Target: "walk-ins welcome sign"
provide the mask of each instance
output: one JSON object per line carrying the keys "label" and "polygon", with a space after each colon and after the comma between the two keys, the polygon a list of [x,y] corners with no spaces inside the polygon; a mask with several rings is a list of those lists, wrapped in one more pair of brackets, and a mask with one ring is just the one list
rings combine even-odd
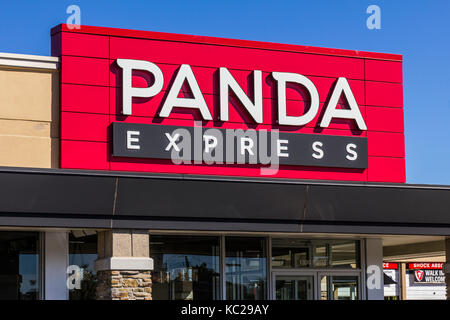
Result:
{"label": "walk-ins welcome sign", "polygon": [[52,29],[52,54],[61,56],[61,168],[67,168],[244,176],[266,176],[282,178],[405,182],[405,165],[402,86],[402,58],[398,55],[300,46],[85,26],[71,30],[65,24]]}

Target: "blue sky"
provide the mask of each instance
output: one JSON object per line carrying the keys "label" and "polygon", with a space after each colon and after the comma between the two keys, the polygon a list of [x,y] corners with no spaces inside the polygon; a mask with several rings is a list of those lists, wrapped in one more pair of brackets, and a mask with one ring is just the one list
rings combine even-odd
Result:
{"label": "blue sky", "polygon": [[[450,0],[408,1],[401,0],[389,1],[335,0],[257,1],[234,0],[222,1],[102,1],[17,1],[3,2],[0,11],[0,52],[9,52],[50,55],[50,28],[67,20],[66,7],[76,3],[81,9],[81,24],[114,27],[255,40],[316,46],[403,54],[404,92],[407,183],[445,184],[450,185],[450,124]],[[366,26],[366,8],[373,3],[381,8],[381,30],[369,30]]]}

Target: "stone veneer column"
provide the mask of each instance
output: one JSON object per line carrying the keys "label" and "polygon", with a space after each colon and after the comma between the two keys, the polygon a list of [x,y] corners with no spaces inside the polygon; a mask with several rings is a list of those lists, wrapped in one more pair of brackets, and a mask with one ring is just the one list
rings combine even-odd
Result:
{"label": "stone veneer column", "polygon": [[446,256],[446,261],[444,265],[443,266],[443,270],[445,274],[446,292],[447,301],[448,300],[450,300],[450,238],[446,238],[445,242]]}
{"label": "stone veneer column", "polygon": [[95,262],[94,267],[97,272],[97,282],[96,295],[98,300],[152,300],[152,288],[151,271],[153,268],[153,261],[149,255],[149,236],[148,232],[133,230],[110,230],[108,231],[99,232],[98,239],[98,258]]}

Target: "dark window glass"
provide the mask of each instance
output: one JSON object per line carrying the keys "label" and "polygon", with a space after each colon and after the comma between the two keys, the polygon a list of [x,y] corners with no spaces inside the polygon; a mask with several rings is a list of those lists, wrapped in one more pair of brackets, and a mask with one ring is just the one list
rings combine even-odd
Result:
{"label": "dark window glass", "polygon": [[358,280],[358,276],[322,276],[321,281],[321,300],[359,300]]}
{"label": "dark window glass", "polygon": [[272,268],[303,268],[307,267],[324,268],[332,267],[333,268],[359,268],[359,242],[352,240],[308,240],[300,239],[274,238],[272,241]]}
{"label": "dark window glass", "polygon": [[312,248],[313,246],[313,266],[316,267],[327,267],[329,264],[329,252],[327,243],[322,241],[313,241]]}
{"label": "dark window glass", "polygon": [[266,257],[265,238],[243,237],[226,237],[225,243],[226,257],[225,263],[226,281],[226,296],[227,300],[257,300],[266,298]]}
{"label": "dark window glass", "polygon": [[331,249],[331,266],[335,268],[337,267],[344,268],[359,268],[359,241],[334,240],[330,245]]}
{"label": "dark window glass", "polygon": [[83,231],[72,231],[69,235],[69,266],[68,275],[69,297],[70,300],[88,300],[95,299],[95,288],[97,280],[96,273],[94,269],[94,262],[97,258],[97,233],[88,235]]}
{"label": "dark window glass", "polygon": [[219,237],[199,236],[194,236],[150,235],[150,254],[154,261],[154,269],[152,273],[152,295],[154,300],[209,300],[220,299]]}
{"label": "dark window glass", "polygon": [[0,299],[17,300],[34,300],[39,299],[40,282],[39,275],[40,275],[39,260],[40,249],[39,242],[39,233],[35,232],[18,232],[0,231]]}
{"label": "dark window glass", "polygon": [[289,268],[310,267],[312,263],[311,256],[311,245],[307,241],[295,239],[272,239],[272,268]]}
{"label": "dark window glass", "polygon": [[276,300],[314,300],[314,284],[313,286],[314,276],[277,276],[275,286]]}

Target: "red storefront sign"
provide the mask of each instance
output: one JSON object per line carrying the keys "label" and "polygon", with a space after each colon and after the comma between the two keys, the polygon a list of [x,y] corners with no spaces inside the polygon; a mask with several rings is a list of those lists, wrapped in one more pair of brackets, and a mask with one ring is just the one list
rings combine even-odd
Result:
{"label": "red storefront sign", "polygon": [[[52,54],[61,57],[61,168],[248,176],[261,176],[261,164],[214,164],[196,163],[175,165],[171,160],[163,157],[131,156],[124,153],[113,153],[113,128],[123,124],[151,125],[152,134],[158,126],[187,128],[195,126],[194,121],[200,121],[202,127],[225,130],[248,129],[271,132],[278,129],[281,135],[303,139],[302,154],[310,152],[313,157],[318,158],[329,152],[320,140],[327,136],[330,144],[343,146],[337,151],[341,156],[340,160],[326,162],[316,165],[308,159],[300,159],[296,162],[282,162],[273,177],[281,178],[405,182],[405,164],[402,83],[402,58],[398,55],[215,38],[85,26],[80,29],[69,29],[65,24],[52,29]],[[154,93],[130,97],[130,108],[124,112],[126,103],[123,61],[139,61],[153,64],[160,72],[162,81],[156,85],[158,72],[153,73],[131,70],[130,87],[141,89],[154,86]],[[367,145],[367,165],[348,166],[341,164],[354,157],[355,146],[349,138],[361,138]],[[198,98],[202,107],[166,107],[168,97],[173,100]],[[300,75],[304,81],[301,85],[285,82],[285,88],[280,91],[280,73]],[[329,110],[342,115],[341,109],[352,109],[356,105],[360,119],[329,117]],[[229,95],[224,103],[219,88],[226,75],[229,80]],[[299,125],[289,124],[284,119],[298,119],[307,114],[312,118]],[[287,146],[280,137],[277,145],[281,156]],[[128,135],[130,148],[136,147],[131,143],[144,137]],[[191,81],[186,78],[178,79],[183,71],[193,77]],[[313,105],[317,106],[317,111],[312,113]],[[169,136],[167,143],[176,136]],[[183,84],[176,89],[177,82]],[[285,93],[284,105],[281,97]]]}
{"label": "red storefront sign", "polygon": [[422,262],[418,263],[409,263],[408,265],[408,269],[419,269],[423,270],[436,269],[442,269],[443,263],[431,263]]}
{"label": "red storefront sign", "polygon": [[383,263],[383,269],[398,269],[398,264],[396,263]]}
{"label": "red storefront sign", "polygon": [[416,263],[409,263],[407,268],[415,271],[410,271],[413,275],[413,279],[415,283],[445,283],[445,275],[443,271],[443,263],[439,263],[435,262],[433,263],[421,262]]}

